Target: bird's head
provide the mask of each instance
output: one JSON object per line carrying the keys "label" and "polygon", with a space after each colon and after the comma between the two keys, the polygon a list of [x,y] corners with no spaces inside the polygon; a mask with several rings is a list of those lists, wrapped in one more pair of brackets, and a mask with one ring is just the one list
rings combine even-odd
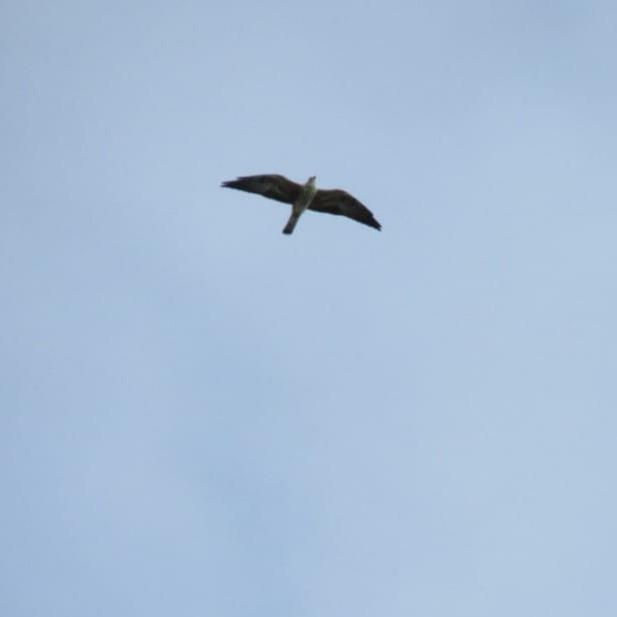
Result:
{"label": "bird's head", "polygon": [[316,185],[316,176],[312,176],[308,178],[307,185],[314,186]]}

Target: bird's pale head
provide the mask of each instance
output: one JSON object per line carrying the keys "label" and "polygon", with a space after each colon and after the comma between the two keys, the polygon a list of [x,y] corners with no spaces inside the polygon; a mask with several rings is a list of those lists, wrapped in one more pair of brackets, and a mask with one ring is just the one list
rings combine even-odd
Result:
{"label": "bird's pale head", "polygon": [[316,185],[316,176],[312,176],[308,179],[307,184],[307,185],[314,186]]}

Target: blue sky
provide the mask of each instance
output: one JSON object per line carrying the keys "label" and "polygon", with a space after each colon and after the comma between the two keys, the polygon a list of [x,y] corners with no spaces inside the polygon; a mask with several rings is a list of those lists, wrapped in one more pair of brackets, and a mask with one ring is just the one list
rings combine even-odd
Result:
{"label": "blue sky", "polygon": [[[616,29],[617,8],[611,2],[247,2],[6,2],[0,8],[0,130],[0,343],[0,610],[4,616],[183,615],[502,617],[616,615],[617,496],[615,491],[617,386]],[[320,187],[348,189],[370,208],[384,227],[381,233],[338,217],[307,212],[290,238],[281,234],[289,207],[218,187],[238,175],[275,172],[302,182],[315,173]]]}

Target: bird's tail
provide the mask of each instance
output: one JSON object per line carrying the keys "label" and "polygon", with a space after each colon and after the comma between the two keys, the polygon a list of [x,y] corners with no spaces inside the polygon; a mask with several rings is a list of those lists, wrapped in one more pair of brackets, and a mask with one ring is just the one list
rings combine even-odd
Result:
{"label": "bird's tail", "polygon": [[292,234],[295,227],[299,219],[301,213],[293,212],[292,213],[286,225],[282,231],[282,233],[288,235]]}

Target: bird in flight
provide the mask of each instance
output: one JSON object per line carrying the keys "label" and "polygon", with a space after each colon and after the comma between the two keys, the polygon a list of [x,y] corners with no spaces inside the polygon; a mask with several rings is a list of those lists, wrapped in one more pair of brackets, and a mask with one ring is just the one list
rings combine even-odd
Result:
{"label": "bird in flight", "polygon": [[379,230],[382,226],[374,217],[371,211],[355,198],[345,191],[339,189],[325,190],[316,188],[316,176],[311,176],[304,185],[298,184],[280,175],[270,174],[266,175],[244,176],[235,180],[223,182],[221,186],[261,195],[267,198],[292,205],[292,214],[283,230],[283,234],[291,234],[303,212],[307,209],[337,215],[342,215]]}

